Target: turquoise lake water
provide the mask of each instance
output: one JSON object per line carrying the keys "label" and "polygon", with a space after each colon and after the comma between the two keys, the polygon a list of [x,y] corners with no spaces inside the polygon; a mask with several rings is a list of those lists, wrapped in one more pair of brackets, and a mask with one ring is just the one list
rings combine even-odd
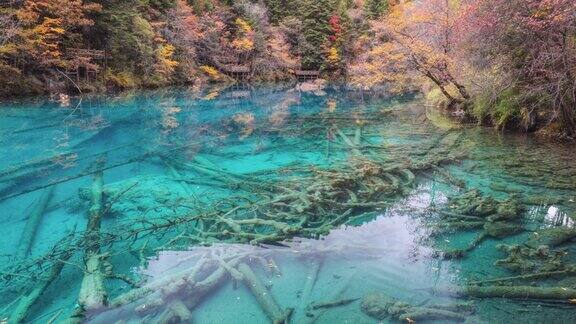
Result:
{"label": "turquoise lake water", "polygon": [[[393,98],[335,88],[307,94],[288,85],[277,86],[158,90],[79,98],[39,98],[0,105],[0,322],[61,323],[71,318],[92,323],[263,323],[282,320],[292,323],[379,323],[422,322],[445,323],[576,323],[576,299],[569,294],[576,288],[574,218],[576,214],[576,156],[572,147],[477,127],[455,127],[430,111],[419,98]],[[478,286],[558,288],[568,295],[556,298],[484,296],[463,292],[461,287]],[[500,244],[531,246],[530,264],[514,268],[499,260],[509,257]],[[563,241],[552,243],[538,239],[557,229],[568,232]],[[542,278],[526,277],[478,283],[499,278],[521,276],[558,270],[561,275]],[[470,196],[492,211],[464,210]],[[513,231],[495,234],[490,229],[492,224],[515,227]],[[379,296],[379,314],[367,310],[373,296]],[[514,200],[514,216],[504,217],[503,205]],[[87,268],[95,261],[97,270]]]}

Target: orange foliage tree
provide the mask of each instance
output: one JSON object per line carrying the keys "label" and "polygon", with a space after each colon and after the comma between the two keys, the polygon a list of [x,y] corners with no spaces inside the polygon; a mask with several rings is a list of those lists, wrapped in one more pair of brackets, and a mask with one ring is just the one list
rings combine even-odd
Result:
{"label": "orange foliage tree", "polygon": [[40,68],[63,67],[69,63],[63,55],[62,47],[65,42],[74,43],[79,41],[79,29],[93,25],[93,21],[88,15],[101,10],[101,5],[93,3],[85,3],[81,0],[26,0],[16,14],[22,25],[20,51],[22,56],[27,56],[30,64]]}
{"label": "orange foliage tree", "polygon": [[[404,2],[393,5],[388,16],[383,19],[372,22],[372,30],[375,34],[376,42],[365,44],[368,49],[351,68],[352,82],[358,85],[370,86],[380,83],[393,83],[392,87],[400,91],[404,89],[419,76],[433,83],[448,100],[449,104],[460,103],[470,100],[470,95],[464,85],[457,77],[461,70],[457,59],[459,55],[459,39],[456,32],[461,14],[461,8],[457,1],[439,0],[431,0],[423,2]],[[418,75],[411,75],[414,71]]]}

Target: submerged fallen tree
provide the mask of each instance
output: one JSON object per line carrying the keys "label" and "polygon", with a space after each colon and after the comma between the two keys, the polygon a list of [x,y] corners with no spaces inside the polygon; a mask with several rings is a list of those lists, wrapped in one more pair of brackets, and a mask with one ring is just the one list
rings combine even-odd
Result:
{"label": "submerged fallen tree", "polygon": [[68,254],[63,256],[59,262],[54,262],[49,268],[45,275],[36,283],[34,288],[20,296],[16,305],[12,311],[8,320],[9,323],[21,323],[25,321],[31,309],[38,300],[44,293],[49,286],[55,281],[56,281],[68,259],[73,255]]}
{"label": "submerged fallen tree", "polygon": [[55,186],[48,188],[42,194],[38,202],[32,210],[26,222],[26,224],[18,244],[18,249],[16,253],[16,259],[20,260],[27,257],[34,242],[36,233],[43,216],[53,196]]}
{"label": "submerged fallen tree", "polygon": [[106,256],[101,252],[100,241],[101,224],[104,211],[103,204],[103,172],[98,172],[94,177],[91,193],[91,206],[89,211],[88,220],[85,237],[86,238],[85,263],[85,268],[78,299],[79,311],[72,316],[79,320],[86,315],[103,308],[106,304],[107,295],[104,285],[103,260]]}
{"label": "submerged fallen tree", "polygon": [[364,296],[361,304],[361,308],[364,313],[379,320],[383,320],[387,318],[391,318],[397,320],[412,322],[417,321],[444,320],[462,322],[468,318],[474,311],[471,305],[459,303],[443,305],[437,304],[433,304],[425,306],[414,306],[391,297],[382,293],[371,293]]}
{"label": "submerged fallen tree", "polygon": [[496,200],[490,196],[483,195],[477,190],[471,190],[450,198],[446,208],[438,211],[439,220],[434,226],[442,230],[458,230],[462,231],[477,230],[481,231],[465,248],[437,252],[438,255],[446,259],[452,259],[464,257],[469,252],[473,250],[483,241],[488,238],[492,238],[501,239],[521,232],[523,228],[520,222],[522,209],[518,196],[512,196],[503,201]]}
{"label": "submerged fallen tree", "polygon": [[576,298],[576,289],[561,287],[546,287],[524,286],[466,286],[464,287],[454,288],[443,291],[437,291],[437,293],[441,295],[458,296],[481,298],[500,298],[542,300],[546,299],[559,300],[564,300],[568,303],[570,299]]}
{"label": "submerged fallen tree", "polygon": [[[84,251],[85,268],[79,296],[79,307],[71,318],[93,320],[114,317],[121,318],[126,310],[139,309],[138,317],[163,321],[186,320],[203,296],[213,291],[230,277],[246,282],[271,320],[277,322],[286,322],[291,313],[266,296],[265,287],[242,255],[221,257],[215,262],[204,261],[191,271],[186,271],[163,283],[151,282],[110,299],[104,290],[103,280],[110,275],[104,272],[105,260],[110,252],[138,250],[137,245],[155,238],[158,248],[169,249],[200,244],[227,243],[279,244],[294,237],[320,237],[357,216],[382,209],[410,192],[417,175],[458,159],[462,156],[460,152],[451,152],[440,144],[442,137],[432,146],[427,145],[424,154],[418,147],[415,155],[390,155],[380,159],[373,148],[362,145],[363,132],[360,128],[350,139],[342,129],[335,132],[351,155],[346,162],[332,165],[328,168],[298,166],[292,171],[288,168],[281,171],[299,175],[295,180],[286,175],[267,182],[256,176],[231,174],[201,158],[181,160],[167,157],[169,152],[150,152],[117,164],[94,167],[79,174],[56,180],[46,185],[26,189],[10,196],[22,194],[88,175],[95,175],[93,185],[88,189],[80,190],[80,197],[89,200],[90,209],[86,233],[70,238],[71,246],[57,246],[42,258],[17,265],[11,272],[33,273],[40,264],[62,264],[62,256]],[[192,190],[185,184],[198,182],[198,177],[188,178],[191,171],[204,178],[210,186],[234,189],[233,194],[209,206],[191,204],[189,212],[168,217],[143,217],[119,219],[116,226],[100,228],[101,219],[120,204],[128,208],[131,203],[137,211],[141,202],[133,197],[157,195],[155,208],[173,210],[187,199],[194,202],[195,197],[169,196],[161,197],[161,193],[141,186],[145,182],[133,177],[122,183],[103,185],[102,171],[153,157],[161,157],[170,168],[169,176],[163,180],[180,182],[183,194],[188,195]],[[182,295],[191,297],[186,300],[173,297]],[[101,313],[106,307],[113,307],[110,311]],[[305,300],[300,307],[305,311]]]}

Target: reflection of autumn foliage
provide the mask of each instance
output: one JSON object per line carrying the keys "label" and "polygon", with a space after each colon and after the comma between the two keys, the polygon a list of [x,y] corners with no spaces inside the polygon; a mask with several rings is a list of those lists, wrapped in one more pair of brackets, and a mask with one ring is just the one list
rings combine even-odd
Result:
{"label": "reflection of autumn foliage", "polygon": [[161,125],[165,132],[169,132],[174,129],[179,127],[179,122],[177,118],[177,114],[181,111],[181,108],[177,106],[165,106],[167,107],[162,107],[162,114]]}
{"label": "reflection of autumn foliage", "polygon": [[57,100],[61,108],[62,107],[69,107],[70,105],[70,99],[69,95],[60,93],[58,97],[58,100]]}
{"label": "reflection of autumn foliage", "polygon": [[220,95],[219,91],[215,90],[210,92],[201,99],[206,100],[212,100],[216,98]]}
{"label": "reflection of autumn foliage", "polygon": [[300,101],[296,95],[292,94],[288,94],[280,103],[272,107],[272,111],[269,117],[270,123],[274,126],[280,126],[286,123],[288,118],[290,114],[290,107],[295,104],[298,104]]}
{"label": "reflection of autumn foliage", "polygon": [[[286,80],[298,69],[322,70],[323,77],[334,79],[340,77],[361,88],[385,85],[386,90],[396,94],[422,90],[429,102],[444,104],[479,121],[501,126],[515,124],[526,130],[536,130],[538,125],[549,125],[574,138],[576,130],[576,0],[486,0],[464,1],[441,0],[403,1],[398,0],[300,1],[132,0],[126,1],[78,0],[19,0],[2,2],[0,9],[0,96],[46,91],[65,92],[64,73],[77,80],[83,90],[99,89],[103,86],[120,89],[143,86],[156,87],[176,82],[196,83],[231,80],[223,72],[240,71],[251,80],[263,81]],[[284,114],[279,108],[273,119],[280,121]],[[102,51],[106,52],[106,60],[97,57]],[[92,74],[101,72],[102,78],[91,78]],[[309,84],[299,88],[305,91]]]}
{"label": "reflection of autumn foliage", "polygon": [[96,115],[92,117],[87,119],[78,120],[77,126],[78,126],[84,130],[98,130],[109,126],[109,122],[105,120],[103,116],[101,115]]}
{"label": "reflection of autumn foliage", "polygon": [[251,113],[239,113],[239,114],[234,115],[233,120],[237,125],[241,127],[240,136],[241,139],[248,137],[253,133],[255,124],[255,118],[253,114]]}
{"label": "reflection of autumn foliage", "polygon": [[331,113],[336,111],[338,103],[337,100],[333,99],[334,98],[329,98],[327,101],[326,106],[326,110]]}

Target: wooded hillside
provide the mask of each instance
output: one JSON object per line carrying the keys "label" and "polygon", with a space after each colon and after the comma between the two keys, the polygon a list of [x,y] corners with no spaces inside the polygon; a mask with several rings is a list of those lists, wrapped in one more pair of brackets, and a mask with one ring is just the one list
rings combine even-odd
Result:
{"label": "wooded hillside", "polygon": [[10,96],[80,89],[85,92],[140,87],[156,87],[180,83],[216,82],[237,79],[255,81],[273,81],[294,79],[294,71],[319,71],[323,79],[345,81],[358,88],[381,87],[392,93],[419,91],[425,94],[431,104],[444,107],[454,115],[503,128],[509,127],[572,138],[576,133],[576,4],[573,0],[435,0],[417,1],[395,0],[222,0],[5,0],[0,8],[0,96]]}

